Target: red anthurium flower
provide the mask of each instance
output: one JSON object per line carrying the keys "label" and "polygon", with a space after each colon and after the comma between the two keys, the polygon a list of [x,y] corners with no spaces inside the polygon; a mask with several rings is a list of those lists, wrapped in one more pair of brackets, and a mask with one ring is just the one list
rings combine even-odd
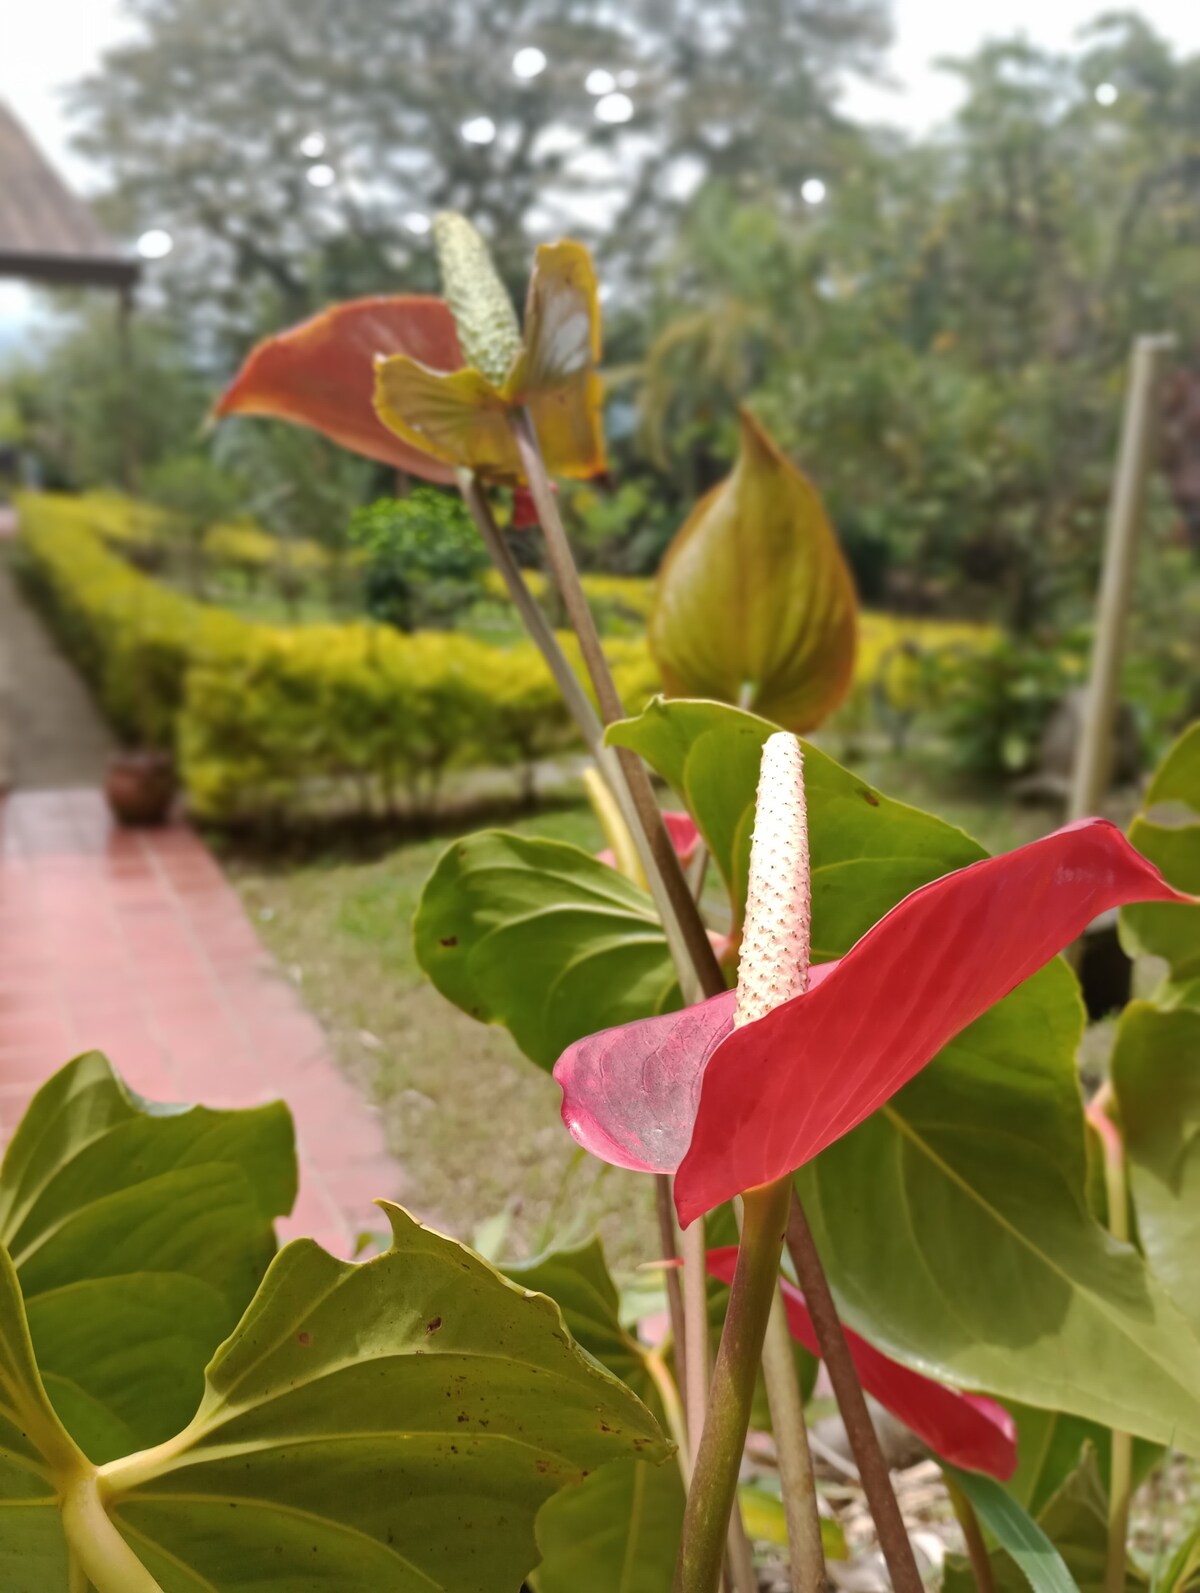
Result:
{"label": "red anthurium flower", "polygon": [[215,415],[248,414],[277,418],[313,428],[350,450],[432,482],[449,483],[455,479],[453,466],[400,438],[377,417],[373,401],[376,357],[404,354],[428,367],[457,370],[464,364],[453,315],[443,299],[426,296],[368,297],[337,305],[287,331],[259,342],[214,408]]}
{"label": "red anthurium flower", "polygon": [[699,833],[696,825],[690,814],[682,811],[666,810],[663,814],[663,819],[674,849],[685,867],[691,860],[699,842]]}
{"label": "red anthurium flower", "polygon": [[[889,1358],[849,1328],[845,1337],[863,1388],[924,1441],[935,1454],[951,1464],[1006,1480],[1014,1473],[1017,1462],[1017,1428],[1009,1411],[991,1399],[958,1391],[922,1375]],[[821,1351],[802,1292],[787,1279],[781,1280],[789,1329],[793,1337],[815,1355]],[[707,1257],[709,1274],[727,1283],[732,1282],[737,1256],[737,1246],[711,1250]]]}
{"label": "red anthurium flower", "polygon": [[1076,938],[1097,914],[1132,901],[1185,901],[1110,822],[1090,818],[1018,849],[947,875],[910,894],[863,936],[841,960],[812,968],[806,990],[735,1029],[733,991],[693,1007],[592,1035],[566,1050],[553,1071],[564,1093],[563,1119],[577,1141],[605,1161],[638,1170],[676,1173],[675,1198],[683,1225],[740,1192],[785,1177],[864,1120],[923,1068],[944,1045]]}
{"label": "red anthurium flower", "polygon": [[[516,487],[513,493],[512,514],[509,527],[515,531],[519,530],[536,529],[541,522],[530,490],[526,487]],[[556,491],[556,485],[552,483],[552,489]]]}

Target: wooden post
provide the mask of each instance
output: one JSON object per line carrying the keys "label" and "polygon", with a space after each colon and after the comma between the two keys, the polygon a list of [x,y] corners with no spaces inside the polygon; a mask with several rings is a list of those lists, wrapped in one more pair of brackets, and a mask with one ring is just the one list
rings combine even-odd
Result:
{"label": "wooden post", "polygon": [[118,341],[118,354],[121,376],[121,396],[119,424],[121,430],[122,466],[122,487],[127,494],[135,495],[139,483],[139,463],[137,455],[137,429],[135,419],[135,388],[136,376],[131,323],[134,305],[134,294],[131,286],[122,286],[119,293],[117,329]]}
{"label": "wooden post", "polygon": [[1155,410],[1161,372],[1176,339],[1169,334],[1137,336],[1133,345],[1123,424],[1110,503],[1103,571],[1098,596],[1089,680],[1073,775],[1068,817],[1073,820],[1098,811],[1108,790],[1112,770],[1114,730],[1127,615],[1155,431]]}

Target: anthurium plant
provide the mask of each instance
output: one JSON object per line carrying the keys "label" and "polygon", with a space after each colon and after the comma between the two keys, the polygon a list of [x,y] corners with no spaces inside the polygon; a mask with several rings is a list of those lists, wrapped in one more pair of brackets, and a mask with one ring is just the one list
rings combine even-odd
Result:
{"label": "anthurium plant", "polygon": [[[855,642],[854,592],[817,493],[749,416],[733,475],[694,511],[665,563],[650,634],[674,696],[625,716],[565,536],[551,479],[603,470],[598,293],[587,253],[571,242],[539,250],[521,323],[467,221],[438,220],[445,299],[376,299],[340,307],[257,348],[217,408],[286,417],[431,481],[455,484],[596,760],[592,792],[609,840],[607,855],[491,830],[453,842],[430,875],[413,928],[419,962],[444,996],[481,1021],[497,1023],[562,1086],[564,1135],[655,1188],[667,1330],[654,1336],[631,1322],[595,1242],[497,1269],[389,1206],[391,1249],[353,1265],[300,1240],[272,1256],[271,1219],[289,1205],[294,1179],[286,1115],[168,1112],[131,1099],[100,1058],[82,1058],[49,1083],[11,1144],[0,1185],[0,1502],[5,1507],[0,1586],[133,1593],[322,1588],[567,1593],[757,1593],[750,1533],[785,1538],[793,1588],[819,1590],[842,1543],[819,1509],[804,1413],[815,1357],[826,1363],[896,1593],[923,1587],[863,1392],[897,1413],[940,1460],[968,1553],[947,1581],[973,1577],[981,1593],[1025,1579],[1040,1593],[1137,1588],[1149,1575],[1126,1550],[1131,1489],[1168,1446],[1200,1454],[1200,1322],[1190,1252],[1198,1230],[1194,1090],[1200,749],[1195,730],[1170,755],[1129,838],[1093,819],[993,859],[959,830],[884,795],[796,736],[818,725],[843,691]],[[1118,907],[1130,944],[1167,961],[1163,990],[1122,1017],[1109,1089],[1086,1109],[1076,1065],[1084,1008],[1062,952],[1097,914]],[[517,567],[491,508],[495,489],[528,494],[588,678],[585,691]],[[749,1424],[770,1426],[780,1478],[776,1513],[740,1481]],[[1194,1534],[1153,1575],[1173,1593],[1195,1584],[1200,1556]],[[719,876],[726,910],[709,923],[698,906],[706,870]],[[664,816],[652,775],[680,805]]]}

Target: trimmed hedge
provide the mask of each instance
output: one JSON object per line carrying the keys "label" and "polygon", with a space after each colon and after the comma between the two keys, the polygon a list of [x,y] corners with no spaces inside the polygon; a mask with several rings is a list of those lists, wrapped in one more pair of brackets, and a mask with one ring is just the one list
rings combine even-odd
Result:
{"label": "trimmed hedge", "polygon": [[[531,643],[502,648],[453,633],[402,634],[368,622],[283,628],[253,622],[183,596],[135,569],[105,546],[85,500],[29,494],[19,502],[25,570],[66,647],[78,661],[115,726],[128,738],[176,748],[192,812],[202,818],[226,823],[302,813],[344,813],[348,803],[375,811],[398,804],[427,809],[448,771],[482,767],[513,766],[529,781],[532,763],[575,745],[575,733],[548,671]],[[631,712],[641,707],[659,684],[644,642],[612,642],[609,655]],[[578,667],[573,637],[562,640]]]}
{"label": "trimmed hedge", "polygon": [[[348,801],[364,809],[430,808],[446,773],[485,766],[517,769],[528,789],[535,762],[576,745],[574,730],[542,659],[530,642],[504,648],[452,632],[405,634],[370,622],[284,627],[257,622],[187,597],[141,572],[108,546],[112,524],[129,520],[129,500],[94,495],[78,499],[44,494],[19,499],[25,570],[66,648],[78,661],[117,730],[128,739],[176,749],[191,808],[198,817],[223,822],[345,811]],[[925,670],[992,640],[988,627],[863,614],[854,692],[835,722],[846,732],[878,713],[877,698],[898,715],[921,707]],[[628,711],[637,712],[661,685],[644,638],[605,642]],[[592,575],[584,580],[594,601],[615,601],[630,609],[650,596],[650,582]],[[583,678],[574,637],[561,636],[562,645]]]}
{"label": "trimmed hedge", "polygon": [[45,494],[18,497],[23,571],[68,652],[76,659],[117,732],[126,740],[170,747],[184,699],[188,672],[198,662],[233,662],[251,641],[251,626],[239,617],[192,600],[145,575],[107,547],[88,500]]}

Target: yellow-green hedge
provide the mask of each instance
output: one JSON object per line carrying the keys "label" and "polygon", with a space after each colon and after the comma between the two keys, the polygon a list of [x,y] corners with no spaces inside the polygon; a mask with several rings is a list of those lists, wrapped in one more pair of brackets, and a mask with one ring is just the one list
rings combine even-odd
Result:
{"label": "yellow-green hedge", "polygon": [[66,648],[77,660],[118,732],[128,739],[169,746],[184,697],[187,673],[198,662],[235,660],[249,644],[248,623],[220,609],[200,604],[144,575],[106,546],[95,523],[95,506],[87,500],[46,494],[22,496],[18,502],[23,558],[30,579]]}
{"label": "yellow-green hedge", "polygon": [[[544,662],[529,642],[505,648],[453,633],[404,634],[365,621],[287,628],[255,622],[185,596],[142,573],[106,545],[94,495],[86,499],[26,494],[19,502],[25,566],[68,650],[76,657],[115,726],[127,737],[176,748],[193,812],[213,820],[251,819],[264,814],[345,808],[348,792],[375,809],[400,797],[407,804],[429,803],[445,772],[484,765],[523,768],[574,744],[574,731]],[[933,656],[987,644],[995,634],[985,627],[864,614],[854,690],[839,719],[847,725],[869,710],[872,686],[897,708],[916,707],[914,650]],[[646,644],[641,637],[605,643],[623,701],[635,713],[661,686]],[[564,635],[561,642],[582,677],[575,641]]]}
{"label": "yellow-green hedge", "polygon": [[[303,574],[317,574],[327,569],[331,561],[328,551],[312,539],[281,539],[264,530],[250,515],[212,525],[204,534],[201,545],[202,556],[210,565],[231,567],[253,576],[284,566]],[[70,500],[107,546],[130,556],[146,549],[164,549],[170,540],[169,514],[154,506],[114,491],[97,489]]]}
{"label": "yellow-green hedge", "polygon": [[[348,796],[374,809],[399,797],[409,804],[428,803],[446,771],[483,766],[524,767],[574,744],[574,732],[545,664],[530,643],[502,648],[456,634],[429,632],[409,636],[366,622],[286,628],[253,622],[183,596],[140,572],[104,545],[86,501],[29,494],[20,500],[21,542],[29,575],[69,651],[77,658],[117,728],[128,737],[176,746],[191,808],[200,817],[228,822],[279,813],[344,810]],[[658,685],[644,642],[613,642],[608,652],[630,709],[639,709]],[[578,668],[573,639],[562,640]]]}
{"label": "yellow-green hedge", "polygon": [[[593,606],[602,611],[608,609],[635,619],[647,620],[655,598],[653,578],[589,573],[582,576],[582,585]],[[489,569],[483,573],[483,587],[490,597],[507,600],[509,594],[499,570]],[[535,597],[542,600],[548,593],[548,578],[537,569],[523,572],[526,582]]]}

